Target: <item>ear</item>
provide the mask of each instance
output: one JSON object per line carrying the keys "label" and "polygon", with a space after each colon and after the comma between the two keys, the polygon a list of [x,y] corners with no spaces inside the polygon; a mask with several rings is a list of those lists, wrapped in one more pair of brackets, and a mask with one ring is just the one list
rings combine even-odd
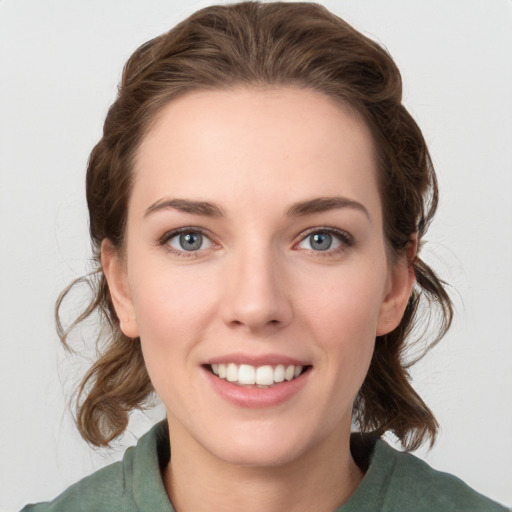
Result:
{"label": "ear", "polygon": [[110,293],[115,310],[118,317],[121,331],[129,338],[135,338],[139,336],[138,327],[136,322],[135,313],[128,284],[126,266],[110,240],[104,239],[101,246],[101,260],[104,273],[106,277]]}
{"label": "ear", "polygon": [[393,330],[399,325],[410,297],[415,281],[415,275],[412,263],[416,257],[417,251],[417,238],[415,234],[408,244],[405,253],[395,262],[390,271],[386,291],[386,295],[382,304],[378,319],[376,336],[381,336],[387,334]]}

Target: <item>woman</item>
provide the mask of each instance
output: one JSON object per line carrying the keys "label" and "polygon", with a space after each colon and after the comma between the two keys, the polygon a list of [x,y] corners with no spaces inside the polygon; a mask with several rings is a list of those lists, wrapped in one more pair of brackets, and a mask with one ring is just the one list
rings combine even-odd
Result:
{"label": "woman", "polygon": [[[436,438],[437,421],[408,381],[403,351],[422,299],[441,308],[440,337],[451,322],[451,303],[439,279],[417,254],[437,204],[437,182],[421,132],[401,104],[401,81],[397,68],[384,50],[315,4],[245,4],[201,10],[172,31],[143,45],[127,63],[118,97],[106,119],[103,136],[91,154],[87,177],[87,195],[97,270],[91,277],[97,296],[76,322],[80,323],[97,310],[110,330],[105,349],[82,383],[77,421],[82,436],[94,445],[104,446],[124,432],[130,410],[143,406],[153,388],[166,407],[167,422],[156,426],[123,460],[73,486],[51,504],[42,504],[26,510],[191,510],[266,510],[504,510],[452,477],[435,472],[411,456],[397,453],[377,438],[389,430],[410,450]],[[350,435],[353,420],[363,434]]]}

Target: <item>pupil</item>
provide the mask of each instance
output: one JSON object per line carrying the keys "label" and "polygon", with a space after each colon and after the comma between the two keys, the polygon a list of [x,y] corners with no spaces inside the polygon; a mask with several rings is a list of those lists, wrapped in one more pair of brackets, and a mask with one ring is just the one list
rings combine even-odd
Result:
{"label": "pupil", "polygon": [[197,250],[201,247],[202,243],[202,235],[200,234],[188,233],[180,235],[180,245],[184,250],[189,251]]}
{"label": "pupil", "polygon": [[317,233],[311,236],[311,244],[312,248],[317,250],[322,251],[329,249],[332,243],[332,236],[327,233]]}

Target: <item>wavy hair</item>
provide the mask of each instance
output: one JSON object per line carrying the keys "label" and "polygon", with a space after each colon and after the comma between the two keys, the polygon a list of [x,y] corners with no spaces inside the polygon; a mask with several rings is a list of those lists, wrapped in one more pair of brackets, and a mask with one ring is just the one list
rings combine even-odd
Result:
{"label": "wavy hair", "polygon": [[[237,4],[208,7],[197,12],[168,32],[147,42],[138,48],[125,65],[117,97],[107,113],[102,137],[93,149],[88,163],[86,183],[94,266],[92,273],[76,281],[63,291],[56,305],[57,327],[61,342],[68,347],[68,333],[96,312],[103,327],[99,355],[78,388],[76,422],[81,435],[92,445],[107,445],[125,430],[131,410],[144,406],[153,389],[145,367],[139,341],[128,338],[121,332],[101,263],[101,242],[108,238],[118,250],[122,250],[133,174],[134,157],[142,140],[163,106],[185,92],[203,89],[226,89],[237,86],[292,86],[317,91],[357,112],[371,130],[378,153],[379,183],[387,248],[392,258],[402,254],[416,235],[419,246],[436,210],[438,197],[436,177],[424,138],[416,123],[402,104],[402,84],[400,72],[387,51],[317,3],[276,3],[243,2]],[[424,302],[440,311],[439,331],[423,341],[427,350],[442,337],[452,321],[452,304],[443,283],[426,263],[417,256],[411,263],[416,276],[416,285],[399,326],[393,332],[378,338],[368,373],[355,401],[353,416],[361,431],[381,435],[387,431],[393,432],[407,449],[414,449],[429,438],[432,445],[438,428],[435,417],[411,385],[408,370],[412,362],[407,360],[408,339],[418,318],[419,306]],[[84,279],[93,288],[93,299],[71,325],[65,329],[60,320],[60,308],[69,291]]]}

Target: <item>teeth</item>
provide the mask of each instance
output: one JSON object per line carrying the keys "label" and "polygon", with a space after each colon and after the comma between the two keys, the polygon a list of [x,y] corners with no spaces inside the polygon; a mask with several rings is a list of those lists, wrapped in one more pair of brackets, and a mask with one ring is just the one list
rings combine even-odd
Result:
{"label": "teeth", "polygon": [[265,366],[261,366],[256,369],[256,383],[259,385],[266,385],[268,386],[274,384],[274,370],[271,366],[267,365]]}
{"label": "teeth", "polygon": [[275,366],[267,365],[256,367],[247,364],[237,365],[233,363],[226,364],[211,364],[211,371],[220,378],[225,379],[231,382],[249,386],[255,385],[265,387],[272,386],[273,384],[285,381],[290,381],[299,376],[303,370],[303,366],[287,365],[289,366],[279,365]]}
{"label": "teeth", "polygon": [[283,382],[285,379],[285,370],[284,365],[279,365],[275,367],[274,372],[274,382],[279,383],[279,382]]}
{"label": "teeth", "polygon": [[231,382],[235,382],[238,381],[238,366],[233,363],[231,363],[227,365],[227,372],[226,379]]}
{"label": "teeth", "polygon": [[252,385],[256,383],[256,375],[255,368],[249,365],[241,364],[238,370],[238,383],[246,385]]}

